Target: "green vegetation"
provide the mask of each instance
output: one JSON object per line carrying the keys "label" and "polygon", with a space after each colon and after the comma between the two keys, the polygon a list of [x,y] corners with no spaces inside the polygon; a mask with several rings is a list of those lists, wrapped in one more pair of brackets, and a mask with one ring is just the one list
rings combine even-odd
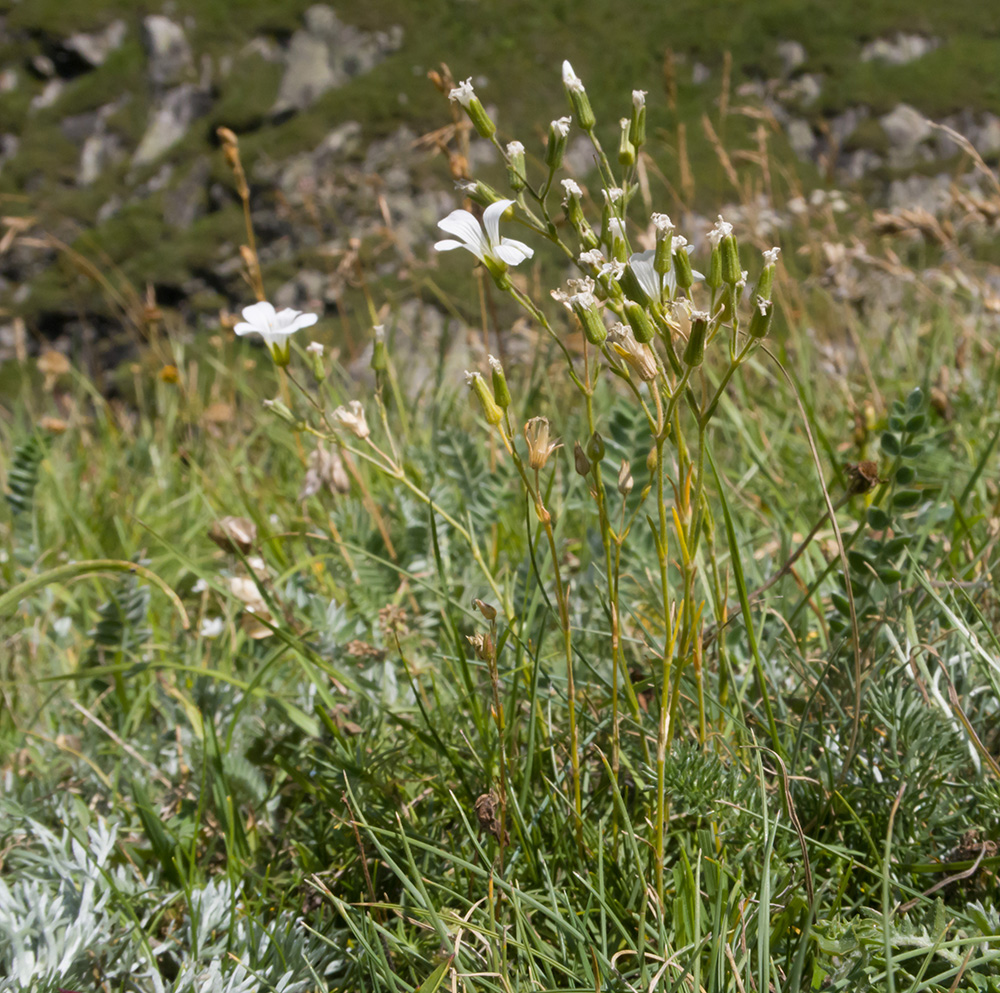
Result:
{"label": "green vegetation", "polygon": [[[487,207],[484,222],[533,250],[472,241],[478,253],[406,249],[366,227],[346,262],[311,248],[260,265],[265,291],[324,259],[344,270],[338,315],[294,334],[290,365],[277,367],[257,336],[196,332],[144,293],[188,264],[207,269],[228,243],[235,279],[258,280],[237,204],[177,232],[164,217],[165,190],[131,205],[64,248],[36,285],[50,299],[104,301],[102,339],[75,343],[70,361],[48,350],[0,368],[0,990],[339,991],[887,991],[1000,990],[1000,658],[998,577],[1000,379],[988,220],[1000,207],[1000,183],[932,226],[918,216],[885,220],[839,194],[805,196],[777,141],[726,190],[750,219],[766,193],[775,221],[767,233],[686,230],[675,207],[709,201],[729,182],[722,150],[691,151],[693,189],[680,190],[680,165],[656,158],[677,141],[679,118],[650,114],[645,172],[574,105],[574,136],[589,141],[602,174],[577,201],[537,154],[549,119],[567,110],[559,82],[529,93],[518,82],[495,101],[531,147],[513,208]],[[805,18],[792,4],[752,18],[736,3],[702,13],[701,30],[741,32],[745,49],[801,18],[802,41],[848,23],[839,8]],[[552,19],[604,29],[604,44],[626,44],[624,26],[599,5],[514,6],[520,29],[542,39]],[[630,112],[635,77],[617,62],[614,72],[584,74],[599,121]],[[279,140],[308,142],[318,118],[304,113],[238,143],[248,160]],[[423,19],[475,66],[476,52],[450,34],[488,5],[457,4]],[[702,104],[730,155],[751,146],[747,121]],[[515,71],[527,53],[505,21],[489,38]],[[677,235],[700,236],[690,285]],[[413,6],[375,10],[418,35]],[[677,44],[699,57],[696,26],[677,20]],[[398,54],[383,78],[414,78],[409,55]],[[272,17],[264,3],[246,6],[248,33]],[[968,14],[957,4],[934,15],[956,31]],[[182,177],[195,139],[171,153]],[[864,148],[879,140],[866,123],[851,139]],[[505,167],[482,174],[506,197]],[[351,86],[317,104],[333,116]],[[129,343],[128,360],[109,370],[119,343]],[[218,152],[212,175],[231,183]],[[204,38],[224,28],[206,13]]]}

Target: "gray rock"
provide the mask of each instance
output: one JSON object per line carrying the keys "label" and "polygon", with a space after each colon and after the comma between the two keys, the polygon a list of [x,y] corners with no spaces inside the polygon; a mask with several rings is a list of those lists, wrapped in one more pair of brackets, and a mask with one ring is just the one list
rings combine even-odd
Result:
{"label": "gray rock", "polygon": [[124,41],[127,31],[124,20],[114,20],[102,31],[90,33],[77,33],[62,41],[62,48],[75,54],[91,67],[95,68],[102,65],[110,53],[118,48]]}
{"label": "gray rock", "polygon": [[20,145],[19,138],[13,134],[0,134],[0,172],[2,172],[3,164],[14,157],[18,152]]}
{"label": "gray rock", "polygon": [[841,177],[849,181],[855,181],[859,180],[869,173],[883,165],[883,159],[870,149],[860,148],[845,156],[838,162],[838,167]]}
{"label": "gray rock", "polygon": [[304,109],[329,90],[343,85],[351,79],[369,71],[389,53],[398,49],[402,42],[402,28],[395,26],[384,32],[368,33],[341,22],[332,8],[318,4],[305,12],[303,29],[295,32],[285,55],[285,70],[272,114],[279,115]]}
{"label": "gray rock", "polygon": [[195,84],[184,84],[167,92],[152,110],[150,122],[133,157],[133,165],[141,165],[154,161],[184,136],[194,120],[208,112],[211,105],[211,94]]}
{"label": "gray rock", "polygon": [[786,78],[807,61],[808,56],[805,48],[800,42],[792,40],[779,42],[777,49],[777,53],[782,63],[783,74]]}
{"label": "gray rock", "polygon": [[893,37],[874,40],[863,47],[860,56],[861,62],[879,61],[892,65],[902,65],[921,58],[941,45],[940,39],[901,32],[897,32]]}
{"label": "gray rock", "polygon": [[124,144],[118,135],[101,128],[85,140],[81,153],[77,179],[78,185],[85,186],[95,182],[107,168],[122,159],[125,154]]}
{"label": "gray rock", "polygon": [[39,77],[45,79],[52,79],[56,74],[56,69],[54,61],[48,56],[43,54],[38,54],[31,57],[29,61],[29,65],[32,71]]}
{"label": "gray rock", "polygon": [[933,129],[923,114],[907,104],[900,103],[889,113],[878,119],[892,148],[904,156],[912,154],[919,144],[933,135]]}
{"label": "gray rock", "polygon": [[32,99],[30,105],[32,110],[42,109],[53,105],[60,97],[65,87],[64,80],[57,78],[53,78],[48,81],[41,92]]}
{"label": "gray rock", "polygon": [[952,187],[954,180],[950,174],[944,173],[939,175],[927,177],[916,175],[892,181],[889,186],[887,201],[890,209],[907,208],[922,208],[936,216],[941,214],[952,203]]}
{"label": "gray rock", "polygon": [[821,94],[822,90],[821,82],[822,78],[819,74],[803,74],[792,81],[781,91],[780,96],[783,101],[796,103],[802,106],[808,106],[816,101]]}
{"label": "gray rock", "polygon": [[327,291],[331,283],[330,276],[318,270],[308,269],[299,272],[290,280],[277,289],[273,295],[274,306],[278,309],[288,307],[302,311],[323,313],[328,296]]}
{"label": "gray rock", "polygon": [[831,142],[835,147],[842,147],[847,138],[851,136],[861,123],[870,116],[869,108],[862,106],[857,107],[851,107],[830,119],[828,123],[828,131]]}
{"label": "gray rock", "polygon": [[175,86],[191,76],[194,70],[194,63],[192,51],[182,28],[164,15],[154,14],[144,17],[142,28],[142,38],[149,60],[148,72],[153,85],[160,88]]}
{"label": "gray rock", "polygon": [[793,118],[787,124],[786,131],[789,142],[794,153],[800,160],[807,161],[812,160],[817,144],[817,139],[809,123],[803,119]]}
{"label": "gray rock", "polygon": [[202,155],[195,162],[181,181],[164,195],[164,220],[168,226],[178,229],[187,228],[204,213],[208,200],[207,185],[211,172],[211,165],[207,155]]}

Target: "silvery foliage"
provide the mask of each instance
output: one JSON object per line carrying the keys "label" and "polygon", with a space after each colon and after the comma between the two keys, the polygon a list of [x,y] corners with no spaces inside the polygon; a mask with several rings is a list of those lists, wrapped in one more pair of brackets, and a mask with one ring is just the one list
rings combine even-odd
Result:
{"label": "silvery foliage", "polygon": [[[85,831],[65,827],[57,833],[0,799],[0,851],[6,851],[0,883],[0,993],[41,993],[57,987],[92,988],[96,974],[103,984],[152,993],[248,993],[263,989],[294,993],[324,985],[320,979],[344,964],[333,959],[333,949],[286,912],[266,924],[247,918],[239,887],[219,878],[191,891],[185,912],[165,935],[160,914],[165,906],[183,898],[182,894],[164,894],[156,873],[145,869],[142,877],[134,866],[114,857],[120,825],[99,818]],[[158,963],[172,959],[177,978],[165,982]],[[68,823],[73,815],[64,809],[62,821]]]}

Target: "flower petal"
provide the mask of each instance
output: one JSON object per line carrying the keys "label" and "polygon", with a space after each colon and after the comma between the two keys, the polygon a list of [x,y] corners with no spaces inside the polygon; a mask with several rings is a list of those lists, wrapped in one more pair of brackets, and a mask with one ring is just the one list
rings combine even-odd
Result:
{"label": "flower petal", "polygon": [[524,243],[513,239],[503,238],[498,246],[493,249],[493,256],[508,264],[515,266],[534,255],[533,249]]}
{"label": "flower petal", "polygon": [[244,322],[239,322],[234,327],[234,331],[237,335],[242,336],[251,333],[261,333],[260,329],[257,325]]}
{"label": "flower petal", "polygon": [[318,319],[318,315],[311,313],[300,313],[294,320],[290,326],[289,330],[293,331],[309,327],[317,323]]}
{"label": "flower petal", "polygon": [[499,230],[499,222],[502,215],[515,201],[508,199],[501,199],[489,205],[483,212],[483,224],[490,247],[498,245],[500,241]]}
{"label": "flower petal", "polygon": [[438,222],[438,227],[460,239],[465,247],[476,254],[483,250],[483,236],[481,228],[474,217],[467,211],[459,209],[454,211]]}
{"label": "flower petal", "polygon": [[435,242],[433,248],[438,251],[447,251],[457,249],[468,249],[468,247],[465,243],[449,239]]}
{"label": "flower petal", "polygon": [[629,258],[629,265],[637,281],[649,300],[659,303],[662,295],[662,283],[660,274],[656,272],[653,263],[655,251],[651,249],[640,253],[634,253]]}
{"label": "flower petal", "polygon": [[248,322],[258,328],[263,327],[270,327],[273,323],[276,315],[274,307],[268,301],[261,301],[243,308],[242,314],[246,322]]}

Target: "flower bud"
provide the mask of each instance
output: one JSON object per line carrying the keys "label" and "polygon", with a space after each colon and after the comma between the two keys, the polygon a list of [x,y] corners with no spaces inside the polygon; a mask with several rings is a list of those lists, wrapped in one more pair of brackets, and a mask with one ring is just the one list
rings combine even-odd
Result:
{"label": "flower bud", "polygon": [[637,151],[645,143],[646,137],[646,106],[645,101],[646,91],[633,89],[632,96],[633,107],[630,125],[630,140]]}
{"label": "flower bud", "polygon": [[473,601],[473,605],[479,610],[486,620],[491,621],[495,620],[497,613],[497,609],[490,604],[476,597]]}
{"label": "flower bud", "polygon": [[715,291],[723,285],[722,273],[722,257],[720,248],[717,246],[712,246],[708,270],[705,281],[706,286]]}
{"label": "flower bud", "polygon": [[265,399],[263,402],[264,407],[268,409],[288,424],[295,426],[298,424],[298,420],[284,402],[280,399]]}
{"label": "flower bud", "polygon": [[619,492],[623,497],[627,498],[634,485],[634,481],[628,460],[623,459],[619,471],[617,481],[617,487]]}
{"label": "flower bud", "polygon": [[461,103],[480,136],[489,139],[496,132],[496,128],[479,99],[475,94],[470,78],[449,91],[449,100]]}
{"label": "flower bud", "polygon": [[480,373],[465,371],[466,383],[473,389],[479,401],[484,417],[488,423],[495,426],[500,424],[504,413],[494,400],[484,379]]}
{"label": "flower bud", "polygon": [[618,151],[618,161],[620,165],[627,167],[634,165],[636,157],[636,149],[630,139],[630,122],[628,118],[622,118],[620,121],[621,132]]}
{"label": "flower bud", "polygon": [[506,198],[492,187],[480,180],[473,181],[459,181],[456,185],[469,200],[485,208],[498,201]]}
{"label": "flower bud", "polygon": [[506,145],[508,182],[513,192],[521,192],[526,186],[526,179],[525,152],[523,144],[518,141],[512,141]]}
{"label": "flower bud", "polygon": [[780,252],[780,248],[775,247],[763,253],[765,264],[758,281],[756,289],[756,295],[764,299],[770,299],[772,291],[777,259]]}
{"label": "flower bud", "polygon": [[593,462],[599,462],[604,459],[605,451],[605,444],[601,435],[595,431],[592,434],[587,444],[586,453],[589,459]]}
{"label": "flower bud", "polygon": [[663,275],[670,271],[672,264],[672,258],[673,224],[668,215],[660,213],[654,213],[651,219],[656,230],[656,243],[653,264],[656,272]]}
{"label": "flower bud", "polygon": [[656,472],[658,465],[658,453],[657,449],[654,445],[648,453],[646,461],[646,467],[648,472],[651,476]]}
{"label": "flower bud", "polygon": [[371,369],[377,373],[383,372],[386,367],[386,355],[385,332],[383,325],[375,325],[373,329],[374,334],[371,364]]}
{"label": "flower bud", "polygon": [[590,473],[592,467],[591,464],[578,440],[574,445],[574,456],[575,470],[580,476],[585,477]]}
{"label": "flower bud", "polygon": [[325,378],[326,372],[323,363],[324,346],[321,343],[313,341],[307,346],[305,350],[310,359],[311,366],[311,370],[315,379],[319,382]]}
{"label": "flower bud", "polygon": [[755,299],[755,304],[749,325],[748,332],[751,338],[762,339],[769,333],[771,321],[773,314],[773,302],[758,295]]}
{"label": "flower bud", "polygon": [[644,344],[650,342],[655,334],[655,329],[644,308],[639,304],[631,300],[626,300],[625,307],[625,313],[635,337],[636,341]]}
{"label": "flower bud", "polygon": [[503,369],[499,361],[491,353],[488,357],[492,372],[492,384],[495,401],[499,407],[505,410],[510,406],[512,400]]}
{"label": "flower bud", "polygon": [[581,199],[582,191],[578,184],[572,179],[563,179],[562,183],[565,193],[563,202],[566,212],[567,219],[577,232],[585,249],[591,250],[596,248],[599,243],[599,239],[584,216]]}
{"label": "flower bud", "polygon": [[682,236],[674,236],[671,243],[672,253],[672,260],[676,276],[676,284],[679,290],[688,290],[693,284],[694,276],[687,248],[687,240]]}
{"label": "flower bud", "polygon": [[576,75],[569,61],[564,61],[562,67],[562,78],[578,124],[585,131],[590,132],[596,123],[596,119],[582,81]]}
{"label": "flower bud", "polygon": [[703,360],[709,320],[709,313],[702,311],[696,311],[691,314],[690,330],[687,343],[683,356],[684,363],[690,366],[695,367],[701,364]]}
{"label": "flower bud", "polygon": [[561,118],[553,120],[550,124],[545,155],[545,161],[551,172],[555,172],[561,165],[568,141],[568,137],[572,120],[568,115]]}

